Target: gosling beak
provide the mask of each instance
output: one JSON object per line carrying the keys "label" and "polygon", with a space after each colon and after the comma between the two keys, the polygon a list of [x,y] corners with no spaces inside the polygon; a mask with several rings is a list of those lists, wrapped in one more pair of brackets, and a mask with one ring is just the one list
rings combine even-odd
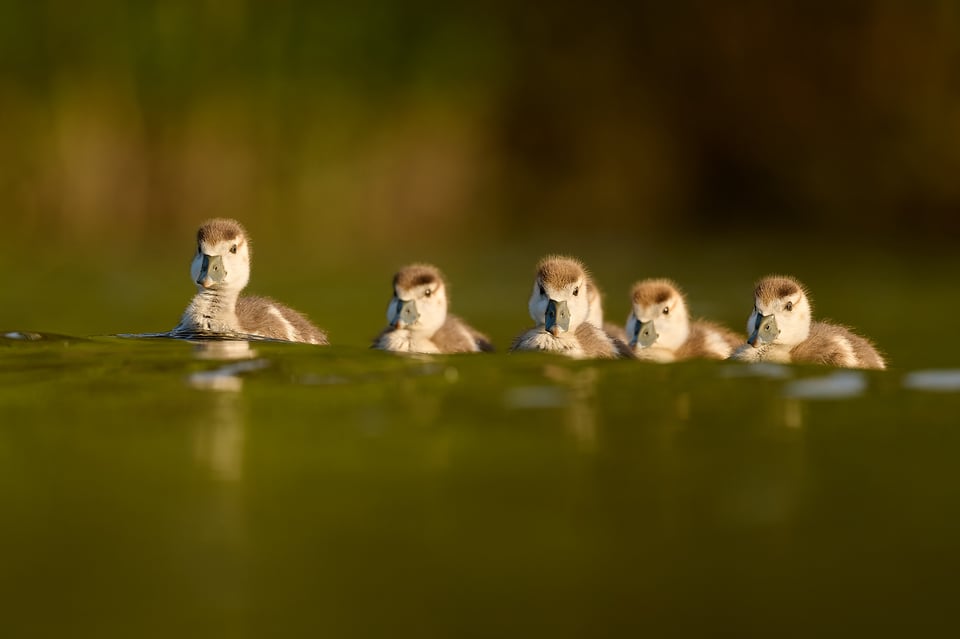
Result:
{"label": "gosling beak", "polygon": [[763,316],[758,314],[755,327],[748,339],[748,343],[755,348],[759,347],[759,343],[772,343],[779,336],[780,332],[777,326],[775,315],[772,314]]}
{"label": "gosling beak", "polygon": [[566,301],[558,302],[550,298],[545,314],[545,330],[549,332],[556,338],[561,332],[565,332],[569,329],[570,315],[569,309]]}
{"label": "gosling beak", "polygon": [[402,300],[398,298],[396,301],[396,312],[394,316],[394,320],[391,325],[392,328],[403,328],[411,325],[417,321],[419,317],[415,300]]}
{"label": "gosling beak", "polygon": [[634,334],[631,338],[629,346],[634,347],[638,344],[642,347],[650,347],[656,342],[659,336],[655,329],[655,325],[654,320],[643,322],[636,320]]}
{"label": "gosling beak", "polygon": [[209,289],[222,282],[227,274],[220,255],[212,255],[203,254],[200,272],[196,281],[197,284],[205,288]]}

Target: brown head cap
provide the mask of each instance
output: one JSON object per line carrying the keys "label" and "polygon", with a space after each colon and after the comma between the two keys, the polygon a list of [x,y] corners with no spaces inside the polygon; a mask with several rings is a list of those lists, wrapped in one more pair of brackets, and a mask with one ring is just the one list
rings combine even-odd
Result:
{"label": "brown head cap", "polygon": [[414,264],[403,267],[395,275],[393,281],[393,285],[395,289],[409,290],[415,287],[436,283],[437,284],[444,285],[444,278],[440,271],[434,266],[427,264]]}
{"label": "brown head cap", "polygon": [[668,300],[675,295],[682,296],[678,286],[673,281],[666,279],[648,279],[639,282],[634,285],[632,292],[632,297],[633,303],[644,307],[655,305],[663,304]]}
{"label": "brown head cap", "polygon": [[757,300],[767,303],[793,295],[800,293],[806,294],[805,287],[795,279],[788,276],[772,275],[762,279],[757,283],[755,291],[755,296]]}
{"label": "brown head cap", "polygon": [[586,267],[577,259],[560,256],[547,256],[540,261],[537,267],[537,277],[539,281],[561,288],[574,283],[582,278],[588,278]]}

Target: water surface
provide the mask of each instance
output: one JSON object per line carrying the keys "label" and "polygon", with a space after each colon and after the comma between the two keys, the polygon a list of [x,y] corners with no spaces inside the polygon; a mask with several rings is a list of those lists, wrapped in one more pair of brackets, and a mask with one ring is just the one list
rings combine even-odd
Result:
{"label": "water surface", "polygon": [[912,371],[863,372],[706,362],[665,366],[632,362],[576,362],[536,354],[415,358],[344,346],[324,348],[268,342],[189,342],[177,340],[8,335],[0,339],[0,488],[4,626],[15,636],[621,636],[731,633],[746,636],[911,632],[940,628],[951,618],[960,558],[960,435],[957,390],[927,389]]}

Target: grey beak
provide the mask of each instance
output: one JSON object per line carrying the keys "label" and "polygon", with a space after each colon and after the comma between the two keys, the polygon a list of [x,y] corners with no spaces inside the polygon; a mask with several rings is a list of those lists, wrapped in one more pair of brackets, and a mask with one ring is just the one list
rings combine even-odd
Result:
{"label": "grey beak", "polygon": [[212,255],[203,254],[200,272],[196,282],[198,285],[205,286],[208,279],[214,284],[218,284],[226,277],[227,273],[222,261],[222,257],[218,255],[210,256]]}
{"label": "grey beak", "polygon": [[545,314],[545,329],[556,337],[560,332],[569,330],[570,314],[566,301],[558,302],[550,298]]}
{"label": "grey beak", "polygon": [[396,301],[397,309],[396,319],[394,320],[393,327],[398,328],[401,324],[408,326],[416,322],[419,317],[415,300],[402,300],[398,298]]}
{"label": "grey beak", "polygon": [[652,346],[657,340],[659,336],[655,329],[655,325],[654,320],[643,322],[636,320],[634,335],[631,337],[630,346],[635,346],[638,344],[644,347]]}
{"label": "grey beak", "polygon": [[780,332],[777,326],[775,315],[771,315],[761,316],[758,314],[754,330],[748,338],[748,342],[751,346],[758,347],[758,342],[767,343],[771,343],[779,336]]}

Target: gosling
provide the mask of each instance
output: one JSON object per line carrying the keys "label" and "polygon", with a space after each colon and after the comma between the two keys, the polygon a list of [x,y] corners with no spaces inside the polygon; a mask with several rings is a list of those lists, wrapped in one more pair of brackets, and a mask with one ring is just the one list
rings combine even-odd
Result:
{"label": "gosling", "polygon": [[684,295],[673,281],[665,279],[646,279],[635,284],[632,291],[632,310],[627,320],[625,329],[630,345],[638,359],[661,362],[671,362],[698,358],[715,359],[727,359],[744,340],[742,336],[722,326],[702,320],[691,321]]}
{"label": "gosling", "polygon": [[398,352],[445,354],[494,351],[489,339],[457,317],[448,313],[447,287],[444,277],[436,267],[426,264],[414,264],[402,268],[393,278],[393,296],[387,310],[388,327],[373,341],[372,348]]}
{"label": "gosling", "polygon": [[298,312],[269,298],[254,296],[239,296],[250,279],[251,248],[248,234],[241,224],[235,220],[218,218],[205,222],[197,231],[197,250],[191,265],[191,276],[197,287],[198,292],[185,311],[177,327],[170,334],[174,336],[188,336],[205,333],[258,336],[266,338],[320,345],[329,344],[326,334]]}
{"label": "gosling", "polygon": [[758,282],[755,291],[755,304],[747,322],[748,340],[732,354],[731,359],[753,362],[766,361],[785,363],[808,363],[850,368],[886,369],[886,361],[869,340],[840,325],[812,320],[812,308],[807,291],[796,279],[784,276],[769,276]]}
{"label": "gosling", "polygon": [[629,351],[624,344],[606,334],[604,330],[590,321],[591,306],[589,300],[591,283],[585,268],[578,260],[556,256],[548,256],[539,262],[528,307],[530,315],[537,326],[516,337],[511,347],[511,351],[546,351],[559,353],[575,359],[614,358],[628,356]]}

